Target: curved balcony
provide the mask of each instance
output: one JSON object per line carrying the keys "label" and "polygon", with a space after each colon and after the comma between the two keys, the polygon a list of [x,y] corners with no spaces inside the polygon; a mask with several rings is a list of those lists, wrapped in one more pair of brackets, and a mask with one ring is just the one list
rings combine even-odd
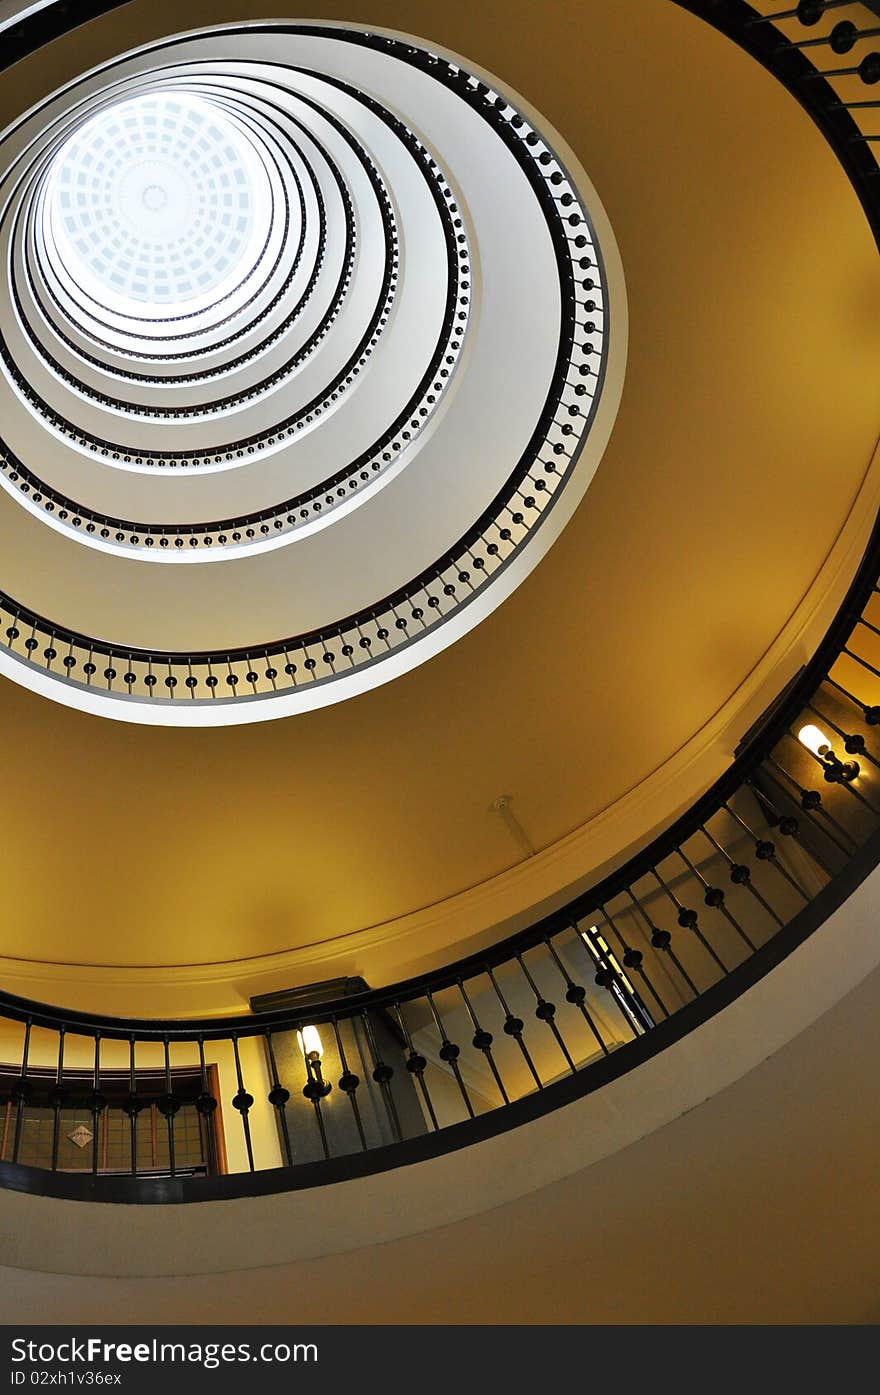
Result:
{"label": "curved balcony", "polygon": [[[62,1010],[3,994],[0,1013],[17,1034],[18,1057],[7,1061],[0,1084],[0,1180],[7,1188],[91,1201],[176,1202],[284,1191],[381,1171],[464,1147],[552,1112],[631,1071],[724,1009],[801,945],[839,907],[880,860],[880,549],[879,523],[841,608],[814,655],[743,739],[729,769],[678,819],[591,887],[511,937],[426,974],[374,991],[353,980],[245,1016],[147,1021]],[[835,1],[806,0],[788,10],[724,0],[680,0],[765,65],[814,118],[855,188],[875,237],[880,236],[880,173],[873,152],[877,103],[866,95],[880,79],[880,55],[868,49],[875,26],[835,17]],[[154,672],[253,668],[253,654],[126,655],[19,613],[6,631],[52,665],[64,647],[103,653],[116,681],[124,659],[143,676]],[[63,19],[51,5],[20,24],[16,44],[37,43]]]}

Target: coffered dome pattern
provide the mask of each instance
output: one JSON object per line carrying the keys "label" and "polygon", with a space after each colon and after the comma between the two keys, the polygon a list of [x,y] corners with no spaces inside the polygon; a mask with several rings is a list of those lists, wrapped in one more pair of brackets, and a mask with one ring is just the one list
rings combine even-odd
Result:
{"label": "coffered dome pattern", "polygon": [[[113,104],[81,125],[53,158],[42,228],[55,256],[46,258],[59,280],[70,267],[70,277],[95,301],[135,316],[139,308],[145,320],[183,315],[197,297],[221,299],[253,274],[262,252],[255,225],[269,222],[271,193],[265,171],[232,119],[219,107],[201,98],[159,92]],[[256,183],[265,185],[258,201]]]}
{"label": "coffered dome pattern", "polygon": [[29,113],[0,138],[0,321],[0,546],[3,556],[0,669],[60,701],[124,719],[169,723],[248,722],[334,701],[389,679],[436,653],[494,609],[539,561],[583,496],[609,435],[622,387],[627,318],[619,258],[603,210],[582,169],[521,99],[456,58],[394,36],[335,26],[262,23],[187,34],[128,54],[81,78]]}

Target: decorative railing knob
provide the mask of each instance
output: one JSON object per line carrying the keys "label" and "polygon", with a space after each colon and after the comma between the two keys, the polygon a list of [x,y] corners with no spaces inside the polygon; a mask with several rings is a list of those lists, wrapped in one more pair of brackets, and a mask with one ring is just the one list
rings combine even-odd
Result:
{"label": "decorative railing knob", "polygon": [[320,1082],[315,1079],[310,1079],[303,1088],[302,1093],[306,1099],[313,1103],[321,1100],[327,1097],[331,1091],[332,1087],[329,1082]]}
{"label": "decorative railing knob", "polygon": [[880,52],[873,51],[864,57],[858,67],[858,73],[861,81],[867,85],[873,85],[880,82]]}
{"label": "decorative railing knob", "polygon": [[858,31],[854,23],[848,20],[843,20],[835,25],[831,32],[829,43],[831,50],[837,55],[842,55],[850,51],[854,45],[858,36]]}
{"label": "decorative railing knob", "polygon": [[145,1106],[145,1102],[132,1092],[127,1095],[122,1107],[125,1114],[131,1119],[135,1119]]}
{"label": "decorative railing knob", "polygon": [[797,17],[800,23],[805,26],[814,26],[822,17],[825,11],[825,0],[799,0],[797,7]]}

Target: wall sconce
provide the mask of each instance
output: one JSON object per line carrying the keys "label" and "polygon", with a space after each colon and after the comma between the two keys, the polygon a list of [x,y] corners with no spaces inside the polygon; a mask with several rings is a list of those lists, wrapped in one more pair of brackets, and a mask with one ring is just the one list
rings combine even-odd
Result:
{"label": "wall sconce", "polygon": [[860,768],[855,760],[841,761],[832,748],[830,740],[820,728],[813,724],[807,724],[798,731],[798,740],[824,767],[824,779],[830,783],[850,783],[858,776]]}
{"label": "wall sconce", "polygon": [[307,1070],[307,1083],[303,1090],[305,1097],[315,1103],[329,1094],[332,1086],[324,1080],[322,1068],[323,1047],[318,1029],[313,1025],[308,1025],[296,1031],[297,1041],[304,1058]]}

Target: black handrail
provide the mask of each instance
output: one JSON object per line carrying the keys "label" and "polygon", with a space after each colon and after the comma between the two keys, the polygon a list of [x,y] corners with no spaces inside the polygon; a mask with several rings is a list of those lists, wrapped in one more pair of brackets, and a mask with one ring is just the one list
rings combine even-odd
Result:
{"label": "black handrail", "polygon": [[[470,602],[496,573],[506,566],[547,516],[576,463],[598,403],[607,359],[607,310],[601,252],[590,235],[589,218],[561,161],[520,112],[457,64],[393,38],[336,28],[333,38],[380,49],[425,72],[481,114],[518,163],[544,215],[557,266],[562,304],[555,364],[543,409],[527,444],[500,491],[462,537],[406,585],[322,629],[211,653],[152,651],[82,633],[37,614],[16,599],[0,593],[0,642],[11,656],[64,684],[87,688],[96,685],[111,698],[126,701],[250,701],[330,682],[402,650]],[[20,480],[16,461],[0,453],[0,467],[8,480],[67,527],[131,546],[208,546],[256,542],[299,525],[299,517],[286,514],[225,533],[226,522],[209,524],[210,534],[152,529],[118,536],[67,500],[63,506],[31,476]],[[458,272],[450,281],[470,285],[468,239],[455,218]],[[265,23],[260,32],[299,35],[326,32],[313,26]],[[173,61],[178,38],[153,45],[153,53]],[[311,502],[315,511],[338,505],[338,488]],[[444,365],[429,385],[433,393],[442,392],[452,370]],[[464,343],[460,324],[448,327],[451,353]],[[433,170],[435,194],[452,197],[438,170]],[[384,114],[401,138],[413,139],[393,115]],[[429,152],[416,141],[418,157],[433,165]],[[467,315],[457,299],[454,320]],[[213,671],[216,666],[230,669],[221,678]],[[230,26],[223,31],[231,40],[238,31]],[[107,659],[98,671],[94,654]],[[453,200],[446,212],[459,213]],[[594,307],[600,324],[589,318]]]}
{"label": "black handrail", "polygon": [[[818,649],[718,781],[662,833],[594,886],[518,933],[447,966],[394,985],[266,1013],[191,1020],[139,1020],[64,1010],[0,993],[0,1016],[23,1025],[20,1067],[4,1101],[0,1085],[0,1185],[97,1200],[180,1201],[310,1186],[418,1160],[485,1138],[581,1097],[668,1046],[742,993],[814,931],[880,861],[880,751],[871,749],[880,714],[880,519],[842,605]],[[207,1117],[219,1104],[207,1085],[206,1060],[221,1070],[221,1094],[240,1118],[240,1172],[196,1178],[175,1175],[173,1094],[165,1100],[173,1164],[169,1178],[139,1177],[136,1152],[137,1112],[133,1103],[131,1176],[67,1175],[27,1166],[28,1131],[37,1109],[27,1083],[38,1067],[39,1033],[49,1033],[59,1058],[56,1109],[63,1099],[65,1043],[82,1038],[94,1052],[93,1106],[96,1132],[106,1107],[100,1077],[130,1059],[133,1100],[139,1071],[160,1045],[169,1081],[172,1064],[201,1065],[203,1088],[197,1108]],[[825,80],[805,82],[805,50],[785,47],[778,29],[741,0],[676,0],[709,20],[761,60],[809,109],[834,148],[846,143],[845,165],[877,232],[880,184],[853,155],[852,121]],[[277,1120],[279,1160],[256,1149],[250,1118],[267,1108]],[[798,7],[811,22],[819,0]]]}

